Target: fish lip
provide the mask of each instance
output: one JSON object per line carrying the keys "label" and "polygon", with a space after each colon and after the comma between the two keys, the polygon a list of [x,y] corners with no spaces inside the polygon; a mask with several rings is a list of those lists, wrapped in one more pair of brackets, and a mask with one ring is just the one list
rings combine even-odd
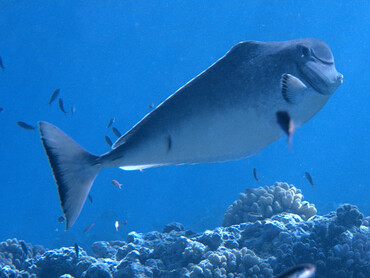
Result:
{"label": "fish lip", "polygon": [[[343,82],[343,76],[339,72],[337,76],[341,76],[341,78],[338,78],[335,82],[331,82],[315,72],[314,70],[307,66],[308,70],[307,72],[303,70],[302,69],[298,64],[297,68],[304,81],[312,88],[317,92],[322,95],[331,95]],[[316,82],[320,85],[318,85],[310,80],[315,78],[309,78],[311,77],[315,77],[320,82]]]}
{"label": "fish lip", "polygon": [[[307,82],[309,85],[310,86],[316,91],[320,94],[323,95],[330,95],[331,93],[332,92],[327,93],[325,92],[313,83],[309,81],[309,78],[304,78],[305,82]],[[325,80],[323,80],[320,78],[323,82]],[[305,77],[304,74],[303,76]]]}

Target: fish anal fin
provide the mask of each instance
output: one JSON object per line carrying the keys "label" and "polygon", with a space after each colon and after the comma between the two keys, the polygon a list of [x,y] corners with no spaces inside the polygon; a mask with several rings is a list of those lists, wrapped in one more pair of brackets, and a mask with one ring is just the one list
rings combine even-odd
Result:
{"label": "fish anal fin", "polygon": [[280,84],[281,88],[281,92],[283,97],[288,103],[295,104],[299,103],[300,99],[307,88],[307,86],[298,78],[290,74],[284,73],[281,78]]}

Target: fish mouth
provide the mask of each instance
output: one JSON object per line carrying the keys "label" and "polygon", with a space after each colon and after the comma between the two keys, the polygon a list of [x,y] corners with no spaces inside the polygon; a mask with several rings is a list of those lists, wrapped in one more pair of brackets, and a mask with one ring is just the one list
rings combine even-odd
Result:
{"label": "fish mouth", "polygon": [[318,64],[313,61],[309,61],[302,67],[298,67],[298,69],[305,82],[317,92],[322,95],[331,95],[343,82],[343,75],[336,71],[334,65],[322,64]]}

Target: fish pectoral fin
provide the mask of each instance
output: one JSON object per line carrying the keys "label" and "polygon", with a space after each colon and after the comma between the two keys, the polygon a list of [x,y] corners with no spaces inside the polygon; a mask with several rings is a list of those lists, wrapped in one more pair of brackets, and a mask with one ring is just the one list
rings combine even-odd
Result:
{"label": "fish pectoral fin", "polygon": [[283,97],[288,103],[295,104],[299,102],[300,98],[303,94],[307,87],[300,79],[290,74],[284,73],[281,78],[280,84],[281,88],[281,92]]}

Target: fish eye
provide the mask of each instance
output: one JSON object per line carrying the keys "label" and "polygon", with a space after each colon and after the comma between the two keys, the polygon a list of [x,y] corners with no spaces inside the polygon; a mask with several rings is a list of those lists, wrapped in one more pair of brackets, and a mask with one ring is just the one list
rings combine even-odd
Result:
{"label": "fish eye", "polygon": [[301,49],[302,59],[303,57],[307,57],[311,56],[311,51],[308,47],[304,46],[302,46]]}

